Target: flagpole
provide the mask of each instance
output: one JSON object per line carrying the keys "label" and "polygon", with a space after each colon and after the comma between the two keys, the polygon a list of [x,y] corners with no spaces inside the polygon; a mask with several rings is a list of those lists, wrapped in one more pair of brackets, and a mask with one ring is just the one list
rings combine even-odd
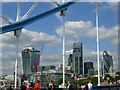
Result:
{"label": "flagpole", "polygon": [[65,20],[64,22],[65,17],[64,19],[65,16],[63,16],[63,86],[65,83]]}
{"label": "flagpole", "polygon": [[99,63],[99,37],[98,24],[98,15],[97,4],[97,0],[96,1],[96,23],[97,35],[97,58],[98,70],[98,86],[100,86],[100,76]]}

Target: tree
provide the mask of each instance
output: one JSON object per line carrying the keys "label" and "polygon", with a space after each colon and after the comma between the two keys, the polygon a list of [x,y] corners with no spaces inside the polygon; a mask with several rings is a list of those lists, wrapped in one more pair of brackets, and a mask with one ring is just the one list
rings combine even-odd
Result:
{"label": "tree", "polygon": [[57,84],[60,85],[61,85],[62,82],[63,84],[63,78],[61,78],[59,79]]}
{"label": "tree", "polygon": [[87,77],[89,78],[79,80],[77,81],[74,80],[70,83],[75,82],[76,82],[76,84],[82,85],[84,83],[86,86],[91,79],[91,82],[93,85],[97,85],[98,82],[97,77]]}
{"label": "tree", "polygon": [[106,81],[108,77],[109,79],[110,80],[115,81],[115,78],[109,75],[110,74],[105,74],[105,79]]}

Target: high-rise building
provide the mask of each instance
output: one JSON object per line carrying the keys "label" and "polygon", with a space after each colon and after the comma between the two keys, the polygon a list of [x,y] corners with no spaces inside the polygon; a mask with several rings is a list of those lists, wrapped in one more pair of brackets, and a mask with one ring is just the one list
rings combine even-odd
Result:
{"label": "high-rise building", "polygon": [[94,75],[95,71],[95,69],[93,68],[89,69],[88,70],[88,77],[90,77]]}
{"label": "high-rise building", "polygon": [[35,50],[32,46],[28,46],[27,48],[23,49],[21,53],[22,53],[22,67],[23,71],[22,69],[24,75],[26,73],[27,74],[31,74],[29,73],[35,72],[35,68],[34,70],[35,66],[34,68],[35,63],[38,64],[39,67],[38,57],[39,59],[40,51],[39,50]]}
{"label": "high-rise building", "polygon": [[72,62],[72,54],[70,54],[68,60],[68,66],[71,66]]}
{"label": "high-rise building", "polygon": [[88,74],[88,70],[91,69],[93,69],[93,62],[84,62],[84,73],[85,75]]}
{"label": "high-rise building", "polygon": [[82,42],[79,41],[73,44],[73,48],[72,61],[72,69],[74,72],[75,73],[83,75],[83,51]]}
{"label": "high-rise building", "polygon": [[106,52],[108,51],[104,51],[103,54],[102,66],[102,70],[103,72],[101,73],[109,73],[109,71],[110,67],[113,67],[113,60],[112,56],[111,56]]}

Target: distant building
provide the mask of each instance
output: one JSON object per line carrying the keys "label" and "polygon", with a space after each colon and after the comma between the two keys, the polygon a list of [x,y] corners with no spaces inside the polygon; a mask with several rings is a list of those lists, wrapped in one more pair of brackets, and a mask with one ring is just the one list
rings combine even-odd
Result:
{"label": "distant building", "polygon": [[71,66],[72,62],[72,54],[70,54],[68,60],[68,66]]}
{"label": "distant building", "polygon": [[34,67],[34,64],[37,63],[38,63],[38,67],[39,66],[38,57],[39,59],[40,51],[39,50],[35,50],[32,46],[28,46],[27,48],[23,49],[21,53],[22,53],[22,68],[23,74],[26,73],[27,75],[33,72],[35,72],[34,69],[35,71]]}
{"label": "distant building", "polygon": [[112,56],[111,56],[106,52],[108,51],[104,51],[103,54],[102,66],[102,70],[103,72],[101,73],[109,73],[110,67],[113,67],[113,60]]}
{"label": "distant building", "polygon": [[44,70],[45,71],[51,70],[55,70],[55,66],[51,65],[46,65],[48,66],[43,66],[45,67]]}
{"label": "distant building", "polygon": [[60,64],[58,70],[58,72],[61,72],[62,74],[63,70],[63,64]]}
{"label": "distant building", "polygon": [[84,62],[84,73],[85,75],[88,74],[88,70],[91,69],[93,69],[93,62]]}
{"label": "distant building", "polygon": [[[37,78],[40,82],[39,83],[42,89],[43,88],[48,87],[47,84],[49,84],[51,80],[54,82],[54,85],[58,85],[59,79],[62,79],[63,77],[63,73],[50,72],[49,74],[49,72],[45,72],[45,73],[38,74],[37,77]],[[73,77],[72,79],[71,74],[65,74],[65,78],[66,82],[74,80],[73,79]],[[30,81],[34,83],[35,83],[35,75],[31,75],[28,79],[28,81]]]}
{"label": "distant building", "polygon": [[94,68],[90,68],[88,71],[88,77],[89,77],[93,76],[95,72]]}
{"label": "distant building", "polygon": [[48,71],[51,70],[55,70],[55,66],[51,65],[46,65],[48,66],[39,66],[37,69],[38,72]]}
{"label": "distant building", "polygon": [[[54,83],[55,84],[57,85],[60,78],[63,78],[63,73],[48,73],[47,75],[50,81],[51,79]],[[65,74],[65,77],[66,81],[72,81],[73,80],[70,74]]]}
{"label": "distant building", "polygon": [[65,72],[68,74],[73,73],[72,68],[71,66],[65,66]]}
{"label": "distant building", "polygon": [[37,68],[37,72],[43,72],[45,67],[46,66],[38,66]]}
{"label": "distant building", "polygon": [[[69,74],[72,73],[73,73],[72,68],[71,66],[65,66],[65,73]],[[64,72],[63,71],[63,66],[64,65],[60,64],[58,70],[56,70],[60,73]]]}
{"label": "distant building", "polygon": [[72,71],[75,73],[83,75],[83,49],[82,42],[79,41],[73,44],[73,54],[70,54],[68,60],[68,66],[71,66],[72,67]]}
{"label": "distant building", "polygon": [[83,75],[83,51],[82,42],[79,41],[73,44],[73,49],[72,62],[72,67],[74,68],[72,68],[75,74],[76,73]]}
{"label": "distant building", "polygon": [[115,77],[115,71],[112,65],[109,69],[109,72],[110,76]]}

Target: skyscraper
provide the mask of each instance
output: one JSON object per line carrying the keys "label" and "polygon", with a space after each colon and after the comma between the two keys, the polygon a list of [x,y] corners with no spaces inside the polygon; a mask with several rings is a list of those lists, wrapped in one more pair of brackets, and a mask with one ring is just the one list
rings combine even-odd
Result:
{"label": "skyscraper", "polygon": [[112,56],[111,56],[106,52],[108,51],[104,51],[103,54],[103,58],[102,62],[103,72],[101,73],[108,73],[111,66],[112,68],[113,66],[113,61]]}
{"label": "skyscraper", "polygon": [[83,51],[82,42],[79,41],[73,44],[73,49],[72,62],[72,68],[75,74],[76,73],[83,75]]}
{"label": "skyscraper", "polygon": [[68,60],[68,66],[71,66],[72,62],[72,54],[70,54]]}
{"label": "skyscraper", "polygon": [[32,47],[28,46],[27,48],[23,49],[21,53],[22,53],[22,67],[23,71],[22,69],[23,73],[24,73],[28,74],[36,71],[34,71],[35,69],[34,68],[34,64],[37,63],[38,63],[38,67],[39,66],[38,57],[39,59],[40,51],[38,50],[36,50],[31,46]]}

